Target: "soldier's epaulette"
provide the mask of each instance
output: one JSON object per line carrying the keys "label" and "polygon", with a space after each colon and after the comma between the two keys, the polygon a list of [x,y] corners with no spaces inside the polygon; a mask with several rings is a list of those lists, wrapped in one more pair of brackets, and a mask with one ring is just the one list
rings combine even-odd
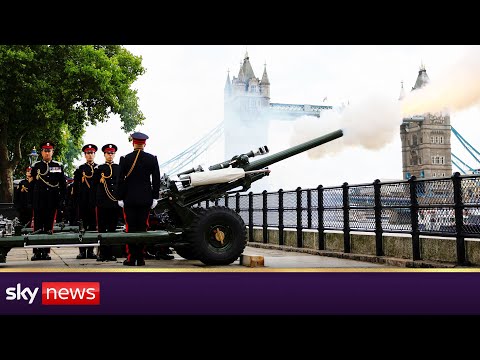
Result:
{"label": "soldier's epaulette", "polygon": [[59,161],[53,160],[51,161],[61,166],[63,166],[63,163]]}
{"label": "soldier's epaulette", "polygon": [[40,160],[37,161],[32,164],[32,167],[41,162]]}

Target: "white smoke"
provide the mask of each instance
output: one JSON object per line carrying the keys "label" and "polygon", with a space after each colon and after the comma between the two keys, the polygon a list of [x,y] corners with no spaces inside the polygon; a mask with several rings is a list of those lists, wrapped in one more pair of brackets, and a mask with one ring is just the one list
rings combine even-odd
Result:
{"label": "white smoke", "polygon": [[357,103],[349,104],[342,108],[331,111],[326,111],[319,119],[315,117],[302,117],[295,122],[294,130],[290,142],[291,146],[310,140],[314,137],[321,136],[341,128],[344,133],[343,137],[327,143],[308,151],[309,158],[314,159],[320,158],[328,154],[334,154],[352,147],[358,147],[370,150],[379,150],[392,141],[399,133],[399,127],[401,123],[401,115],[399,101],[390,99],[386,94],[378,93],[372,93]]}
{"label": "white smoke", "polygon": [[408,93],[402,102],[402,113],[404,117],[420,114],[427,112],[453,112],[460,111],[480,103],[480,47],[471,47],[458,62],[441,73],[438,77],[431,79],[428,85],[422,88]]}
{"label": "white smoke", "polygon": [[403,118],[426,113],[448,113],[461,111],[480,104],[480,47],[473,47],[454,64],[447,68],[436,78],[432,80],[422,88],[407,93],[404,99],[400,101],[385,93],[372,91],[356,101],[353,101],[338,111],[324,111],[320,119],[312,117],[304,117],[297,120],[290,141],[290,146],[300,143],[325,134],[336,129],[342,129],[344,133],[343,137],[308,151],[309,158],[316,159],[355,147],[371,150],[380,150],[399,137],[401,123]]}

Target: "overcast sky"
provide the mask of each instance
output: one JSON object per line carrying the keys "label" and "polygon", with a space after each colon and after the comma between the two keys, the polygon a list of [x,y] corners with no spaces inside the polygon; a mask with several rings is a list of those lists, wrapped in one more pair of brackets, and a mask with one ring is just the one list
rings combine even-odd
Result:
{"label": "overcast sky", "polygon": [[[480,115],[480,46],[450,45],[264,45],[126,45],[127,50],[142,57],[146,73],[132,85],[138,90],[140,108],[146,117],[145,124],[135,129],[149,135],[146,151],[158,156],[160,164],[170,159],[199,140],[223,120],[224,88],[228,70],[231,78],[237,75],[246,50],[256,77],[261,79],[265,63],[270,82],[270,101],[276,103],[323,105],[349,104],[342,113],[333,111],[324,114],[319,118],[305,117],[290,121],[271,121],[268,144],[271,154],[280,151],[299,142],[339,129],[344,131],[343,137],[321,146],[311,152],[298,155],[271,166],[270,176],[258,182],[269,191],[292,190],[297,187],[336,186],[344,183],[355,184],[372,183],[375,179],[391,180],[402,179],[402,166],[400,132],[399,128],[403,117],[429,111],[450,113],[452,126],[473,146],[480,149],[479,131]],[[94,142],[99,148],[110,141],[119,147],[116,159],[133,150],[127,135],[120,128],[119,118],[113,116],[107,123],[87,128],[84,143]],[[207,166],[223,161],[223,138],[210,147],[209,152],[195,160],[190,166]],[[480,168],[474,159],[452,134],[452,151],[471,167]],[[430,79],[430,85],[421,92],[409,92],[415,83],[422,62]],[[398,101],[402,80],[407,97],[402,102]],[[105,160],[99,151],[95,160],[100,164]],[[77,161],[77,165],[83,162],[83,158]]]}

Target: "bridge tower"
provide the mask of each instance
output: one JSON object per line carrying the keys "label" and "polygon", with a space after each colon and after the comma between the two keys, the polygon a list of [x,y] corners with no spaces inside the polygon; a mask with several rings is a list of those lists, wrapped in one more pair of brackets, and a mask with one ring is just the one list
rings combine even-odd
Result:
{"label": "bridge tower", "polygon": [[[412,176],[419,178],[425,178],[446,177],[452,175],[451,149],[450,135],[451,137],[450,114],[445,112],[432,113],[428,112],[423,114],[413,116],[409,118],[404,118],[400,127],[400,132],[402,148],[402,164],[403,178],[408,179]],[[424,65],[422,63],[415,84],[411,91],[414,91],[428,85],[429,79]],[[402,86],[399,100],[401,101],[405,95],[402,81]]]}
{"label": "bridge tower", "polygon": [[269,122],[268,115],[270,103],[270,86],[265,63],[262,79],[256,78],[249,59],[247,51],[237,76],[230,80],[230,74],[228,73],[224,91],[224,133],[225,143],[224,147],[225,153],[225,159],[229,159],[235,155],[257,149],[261,146],[268,145],[268,132]]}

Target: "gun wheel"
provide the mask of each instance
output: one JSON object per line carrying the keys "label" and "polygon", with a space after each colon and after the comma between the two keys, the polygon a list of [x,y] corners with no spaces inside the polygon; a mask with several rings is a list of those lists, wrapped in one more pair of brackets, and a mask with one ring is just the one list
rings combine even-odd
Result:
{"label": "gun wheel", "polygon": [[201,209],[189,228],[185,233],[186,238],[190,244],[187,248],[190,253],[192,259],[197,259],[207,265],[227,265],[232,263],[237,260],[244,251],[247,241],[246,227],[242,218],[234,210],[224,207],[218,206],[214,206],[207,209]]}

